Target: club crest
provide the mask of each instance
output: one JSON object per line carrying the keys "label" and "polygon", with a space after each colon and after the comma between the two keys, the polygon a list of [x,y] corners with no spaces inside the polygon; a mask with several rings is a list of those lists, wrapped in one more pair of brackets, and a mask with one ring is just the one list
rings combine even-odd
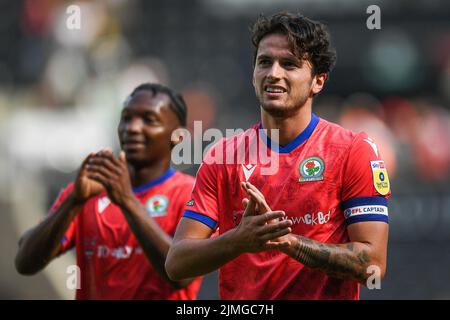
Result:
{"label": "club crest", "polygon": [[309,157],[304,160],[300,163],[299,169],[300,175],[299,182],[304,182],[319,181],[323,180],[323,174],[325,167],[323,160],[319,157]]}
{"label": "club crest", "polygon": [[167,208],[169,203],[168,198],[162,195],[156,195],[150,198],[149,198],[146,204],[146,209],[148,214],[152,217],[158,217],[165,216],[167,213]]}

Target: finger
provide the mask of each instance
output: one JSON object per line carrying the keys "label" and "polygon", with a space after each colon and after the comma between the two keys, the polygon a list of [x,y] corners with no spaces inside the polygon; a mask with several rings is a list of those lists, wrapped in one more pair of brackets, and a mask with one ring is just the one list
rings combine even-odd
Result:
{"label": "finger", "polygon": [[112,148],[108,147],[104,148],[103,147],[102,152],[105,154],[112,154],[113,150],[112,152]]}
{"label": "finger", "polygon": [[94,174],[98,174],[102,176],[106,179],[111,180],[115,175],[109,170],[104,166],[101,166],[93,164],[88,164],[86,167],[88,173]]}
{"label": "finger", "polygon": [[119,158],[114,155],[112,151],[109,151],[105,153],[105,157],[111,161],[114,165],[119,167],[120,165],[121,167],[122,163],[119,159]]}
{"label": "finger", "polygon": [[81,171],[85,170],[85,168],[89,161],[95,154],[94,152],[90,152],[86,158],[85,158],[81,164],[80,169]]}
{"label": "finger", "polygon": [[105,178],[105,177],[100,174],[91,172],[90,171],[87,175],[89,179],[93,180],[99,183],[107,190],[111,189],[110,188],[110,185],[109,180]]}
{"label": "finger", "polygon": [[98,154],[99,158],[100,157],[106,158],[112,160],[114,157],[114,155],[111,149],[109,148],[104,148],[106,149],[102,149]]}
{"label": "finger", "polygon": [[265,209],[269,211],[271,211],[271,209],[267,203],[265,199],[265,197],[259,189],[254,186],[254,185],[249,182],[247,182],[246,185],[247,189],[252,191],[259,195],[259,197],[263,200]]}
{"label": "finger", "polygon": [[260,237],[260,239],[266,241],[273,240],[286,235],[292,232],[292,230],[289,226],[288,228],[284,228],[270,233],[268,233]]}
{"label": "finger", "polygon": [[257,194],[257,193],[250,189],[248,189],[247,192],[248,195],[258,204],[259,208],[262,208],[262,213],[269,211],[271,211],[271,209],[266,202],[263,196],[261,198],[261,195]]}
{"label": "finger", "polygon": [[286,240],[287,241],[276,242],[278,241],[269,241],[264,244],[264,249],[269,250],[279,250],[290,247],[291,246],[291,242]]}
{"label": "finger", "polygon": [[122,151],[124,150],[120,151],[119,155],[119,159],[122,163],[126,163],[126,155],[124,151]]}
{"label": "finger", "polygon": [[242,201],[242,206],[243,204],[244,210],[246,208],[249,202],[249,199],[248,198],[244,198]]}
{"label": "finger", "polygon": [[88,164],[94,166],[99,166],[103,167],[107,169],[112,173],[116,174],[117,175],[121,175],[121,171],[119,167],[112,162],[111,159],[101,156],[94,156],[96,157],[92,157],[89,161]]}
{"label": "finger", "polygon": [[102,157],[107,155],[108,154],[112,153],[112,149],[108,147],[107,148],[103,148],[98,152],[96,154],[97,156],[101,156]]}
{"label": "finger", "polygon": [[247,189],[252,190],[258,194],[264,199],[265,199],[265,198],[261,191],[255,186],[251,183],[250,182],[246,182],[246,187]]}
{"label": "finger", "polygon": [[281,218],[285,217],[285,212],[283,211],[270,211],[263,214],[258,215],[258,216],[255,221],[257,223],[262,225],[272,220]]}
{"label": "finger", "polygon": [[254,200],[252,199],[250,199],[247,204],[247,205],[243,214],[243,217],[251,216],[256,215],[256,204]]}
{"label": "finger", "polygon": [[271,209],[266,202],[264,196],[257,188],[253,186],[254,190],[257,190],[252,192],[251,189],[248,188],[248,184],[252,185],[251,184],[247,182],[243,182],[242,181],[241,186],[244,190],[249,196],[253,196],[253,198],[256,202],[259,207],[262,208],[263,208],[263,212],[267,211],[271,211]]}
{"label": "finger", "polygon": [[257,234],[261,236],[265,234],[268,234],[279,231],[280,230],[291,227],[293,223],[292,222],[291,220],[285,220],[280,222],[271,224],[266,224],[262,226],[258,229]]}
{"label": "finger", "polygon": [[[122,167],[120,166],[127,167],[123,165],[126,163],[118,158],[120,157],[120,153],[119,152],[119,157],[116,157],[112,151],[108,150],[104,152],[104,157],[110,161],[111,161],[111,163],[117,167]],[[122,150],[121,152],[123,152]]]}

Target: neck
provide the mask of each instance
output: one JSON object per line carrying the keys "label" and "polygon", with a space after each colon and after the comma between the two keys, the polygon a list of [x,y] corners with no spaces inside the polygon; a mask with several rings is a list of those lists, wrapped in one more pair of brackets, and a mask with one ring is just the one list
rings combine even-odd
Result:
{"label": "neck", "polygon": [[308,125],[311,119],[312,108],[311,107],[311,100],[308,100],[296,113],[287,117],[276,117],[271,115],[261,108],[261,119],[263,128],[268,130],[268,136],[271,137],[271,129],[279,129],[279,146],[285,146],[295,139]]}
{"label": "neck", "polygon": [[156,179],[165,173],[170,167],[170,163],[167,159],[163,159],[154,163],[150,165],[140,167],[129,165],[129,169],[131,181],[133,187],[138,187],[151,181]]}

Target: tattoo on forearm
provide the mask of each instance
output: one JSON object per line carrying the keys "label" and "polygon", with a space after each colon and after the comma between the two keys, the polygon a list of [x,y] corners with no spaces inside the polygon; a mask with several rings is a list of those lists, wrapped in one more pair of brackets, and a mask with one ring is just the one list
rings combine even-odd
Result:
{"label": "tattoo on forearm", "polygon": [[308,238],[298,236],[295,259],[307,266],[328,274],[328,275],[340,278],[355,279],[359,281],[364,281],[367,276],[367,267],[370,263],[370,257],[365,249],[356,250],[354,244],[350,243],[345,246],[319,243]]}

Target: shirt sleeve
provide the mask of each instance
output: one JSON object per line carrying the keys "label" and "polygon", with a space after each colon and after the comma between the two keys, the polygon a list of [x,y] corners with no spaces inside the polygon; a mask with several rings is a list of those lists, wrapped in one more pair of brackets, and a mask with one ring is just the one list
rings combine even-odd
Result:
{"label": "shirt sleeve", "polygon": [[[63,237],[60,242],[60,254],[65,252],[73,247],[75,242],[75,233],[77,221],[77,216],[70,224]],[[65,188],[61,190],[57,198],[51,207],[49,214],[54,214],[63,201],[70,195],[74,188],[74,184],[70,182]]]}
{"label": "shirt sleeve", "polygon": [[350,149],[348,159],[344,171],[342,196],[344,215],[347,224],[368,221],[380,221],[388,223],[388,199],[391,193],[390,188],[390,184],[385,163],[382,159],[377,146],[373,140],[364,133],[360,133],[356,137]]}
{"label": "shirt sleeve", "polygon": [[173,227],[169,230],[172,237],[176,230],[177,226],[179,222],[182,217],[185,210],[186,204],[191,198],[191,193],[194,181],[193,177],[192,179],[187,179],[181,184],[177,184],[177,191],[174,198],[176,199],[175,213],[173,223]]}
{"label": "shirt sleeve", "polygon": [[217,186],[218,176],[218,165],[207,161],[211,154],[211,151],[206,157],[199,168],[191,195],[191,199],[187,202],[183,217],[184,217],[196,220],[206,225],[212,229],[216,229],[219,219],[218,214],[219,210],[218,205],[218,190]]}

